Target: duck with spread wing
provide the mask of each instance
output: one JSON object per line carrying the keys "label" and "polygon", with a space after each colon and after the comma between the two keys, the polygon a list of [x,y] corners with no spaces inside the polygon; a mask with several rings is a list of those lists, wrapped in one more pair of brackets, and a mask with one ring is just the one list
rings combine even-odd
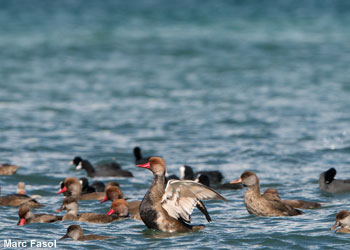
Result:
{"label": "duck with spread wing", "polygon": [[204,229],[205,225],[190,225],[191,220],[190,216],[195,206],[200,210],[204,214],[209,222],[211,220],[205,207],[201,200],[206,200],[213,199],[226,201],[226,199],[214,190],[202,184],[187,180],[186,181],[170,180],[164,189],[166,168],[165,161],[159,157],[151,157],[147,163],[137,166],[151,170],[153,172],[154,178],[151,186],[144,197],[140,205],[140,213],[142,220],[148,228],[156,229],[166,232],[183,232],[198,231]]}

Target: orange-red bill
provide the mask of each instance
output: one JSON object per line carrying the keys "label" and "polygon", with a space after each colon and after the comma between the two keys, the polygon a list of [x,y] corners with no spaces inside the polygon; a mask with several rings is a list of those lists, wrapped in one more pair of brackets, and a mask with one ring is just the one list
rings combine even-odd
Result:
{"label": "orange-red bill", "polygon": [[27,219],[21,218],[18,224],[18,225],[23,226],[25,224],[26,220]]}
{"label": "orange-red bill", "polygon": [[110,215],[116,212],[112,209],[110,209],[108,213],[106,214],[108,215]]}
{"label": "orange-red bill", "polygon": [[57,194],[64,193],[62,192],[67,192],[67,188],[65,187],[62,188],[62,189],[57,192]]}
{"label": "orange-red bill", "polygon": [[149,162],[144,164],[138,165],[136,166],[140,167],[145,168],[150,168],[150,163]]}
{"label": "orange-red bill", "polygon": [[237,184],[242,183],[242,179],[240,178],[236,179],[238,180],[232,181],[231,180],[230,184]]}
{"label": "orange-red bill", "polygon": [[103,200],[101,200],[100,204],[101,204],[107,201],[108,199],[107,195],[106,198],[105,196]]}
{"label": "orange-red bill", "polygon": [[339,222],[336,222],[331,228],[330,230],[334,230],[335,229],[339,226],[340,226]]}

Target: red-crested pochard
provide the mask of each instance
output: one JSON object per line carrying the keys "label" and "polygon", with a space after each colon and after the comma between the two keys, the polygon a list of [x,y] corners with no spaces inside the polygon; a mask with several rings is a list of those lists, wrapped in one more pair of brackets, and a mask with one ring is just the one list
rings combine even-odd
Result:
{"label": "red-crested pochard", "polygon": [[[103,203],[109,200],[113,202],[113,201],[124,198],[124,196],[119,186],[110,186],[108,187],[107,187],[105,192],[106,196],[104,198],[100,203]],[[139,209],[141,202],[142,201],[129,201],[131,202],[127,202],[128,206],[129,214],[130,212],[130,217],[134,219],[141,220]]]}
{"label": "red-crested pochard", "polygon": [[70,225],[67,229],[67,231],[65,235],[61,238],[59,239],[62,240],[68,238],[70,238],[75,241],[79,241],[96,240],[101,240],[114,238],[115,237],[96,235],[84,235],[83,231],[79,225]]}
{"label": "red-crested pochard", "polygon": [[198,231],[204,229],[205,225],[191,225],[187,224],[192,220],[190,216],[194,208],[200,200],[216,199],[226,201],[226,199],[214,190],[199,183],[187,180],[183,181],[175,180],[169,180],[165,189],[164,187],[166,167],[165,162],[161,157],[151,157],[149,162],[138,166],[150,170],[153,174],[154,178],[151,186],[142,200],[140,207],[140,213],[142,220],[148,228],[156,229],[167,232],[179,232]]}
{"label": "red-crested pochard", "polygon": [[[284,204],[288,205],[294,208],[305,209],[312,209],[321,207],[321,205],[320,203],[307,201],[301,200],[281,200]],[[269,188],[264,191],[264,196],[271,194],[275,195],[279,200],[280,198],[277,189],[273,188]]]}
{"label": "red-crested pochard", "polygon": [[66,178],[63,184],[63,188],[62,188],[57,192],[58,194],[67,192],[67,196],[71,196],[76,198],[80,200],[100,200],[104,198],[105,196],[104,192],[96,192],[84,194],[81,194],[82,190],[82,188],[81,184],[79,180],[73,177],[68,177],[70,178]]}
{"label": "red-crested pochard", "polygon": [[78,201],[76,198],[72,197],[66,197],[62,202],[62,204],[60,208],[55,211],[59,212],[63,210],[67,210],[67,214],[63,216],[62,220],[74,220],[86,222],[91,223],[108,223],[116,221],[123,219],[115,214],[111,215],[106,214],[88,213],[82,213],[78,214],[79,207],[78,205]]}
{"label": "red-crested pochard", "polygon": [[19,210],[18,213],[20,219],[17,225],[19,225],[21,226],[25,224],[36,223],[49,223],[54,222],[60,220],[62,220],[62,216],[59,216],[47,214],[35,214],[31,211],[30,207],[26,205],[22,205]]}
{"label": "red-crested pochard", "polygon": [[16,173],[19,167],[19,166],[14,165],[6,163],[5,164],[1,164],[0,167],[0,175],[12,175]]}
{"label": "red-crested pochard", "polygon": [[331,230],[333,230],[337,228],[337,227],[341,227],[335,232],[346,233],[350,233],[350,212],[345,210],[341,210],[341,211],[337,213],[336,218],[336,222],[331,228]]}
{"label": "red-crested pochard", "polygon": [[[29,196],[25,194],[21,194],[15,193],[17,194],[13,194],[5,196],[0,196],[0,206],[16,206],[14,207],[20,206],[25,204],[30,207],[35,208],[41,207],[44,206],[44,205],[40,203],[36,200]],[[0,192],[1,194],[1,190]]]}
{"label": "red-crested pochard", "polygon": [[245,171],[240,178],[231,183],[242,183],[244,187],[247,187],[244,197],[244,202],[247,210],[250,214],[254,214],[260,216],[291,216],[300,215],[304,213],[299,210],[293,208],[288,205],[284,204],[275,193],[268,193],[265,195],[261,195],[260,191],[260,187],[259,180],[255,173],[250,171]]}

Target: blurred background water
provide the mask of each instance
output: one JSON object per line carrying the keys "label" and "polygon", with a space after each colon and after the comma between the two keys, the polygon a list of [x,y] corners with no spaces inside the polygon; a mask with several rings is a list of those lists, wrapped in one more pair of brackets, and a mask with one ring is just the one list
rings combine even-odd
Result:
{"label": "blurred background water", "polygon": [[[253,170],[258,174],[263,189],[276,186],[284,199],[307,199],[323,203],[325,207],[294,218],[260,218],[248,214],[243,203],[244,190],[228,190],[220,191],[230,202],[206,202],[214,221],[209,224],[196,210],[193,215],[193,222],[207,224],[205,231],[192,234],[169,236],[150,232],[141,222],[129,220],[103,225],[80,223],[85,232],[116,236],[116,239],[100,242],[58,242],[58,249],[103,249],[128,248],[255,249],[278,248],[301,249],[344,249],[348,244],[347,236],[330,231],[337,211],[349,208],[349,195],[331,195],[320,192],[318,186],[318,175],[333,166],[338,170],[338,178],[350,178],[350,27],[350,2],[345,0],[269,1],[85,1],[81,0],[49,1],[36,1],[2,0],[0,6],[0,161],[21,165],[15,176],[0,176],[2,195],[16,192],[17,181],[26,181],[28,194],[41,194],[40,202],[46,205],[34,212],[55,213],[63,198],[56,194],[58,182],[69,176],[82,177],[85,173],[76,171],[67,163],[78,154],[94,163],[105,160],[116,160],[135,175],[134,179],[112,178],[97,178],[103,181],[117,180],[128,198],[142,199],[152,181],[152,173],[135,167],[132,152],[133,146],[141,146],[145,155],[160,155],[166,160],[169,173],[178,174],[178,167],[186,163],[198,170],[219,170],[224,173],[226,182],[235,179],[245,170]],[[27,240],[51,240],[60,238],[72,222],[62,222],[50,224],[33,224],[17,228],[17,208],[0,207],[0,239]],[[99,205],[97,201],[81,201],[80,211],[106,213],[110,204]]]}

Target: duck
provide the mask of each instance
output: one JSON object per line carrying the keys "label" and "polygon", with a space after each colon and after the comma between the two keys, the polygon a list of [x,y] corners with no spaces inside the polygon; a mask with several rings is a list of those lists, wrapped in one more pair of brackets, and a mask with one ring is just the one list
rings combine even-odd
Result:
{"label": "duck", "polygon": [[115,214],[119,217],[128,217],[129,215],[129,208],[128,203],[124,200],[126,199],[121,198],[121,199],[114,200],[111,205],[111,207],[108,213],[106,214],[109,215]]}
{"label": "duck", "polygon": [[207,176],[209,179],[211,184],[212,183],[221,183],[224,177],[223,176],[221,172],[216,170],[214,171],[200,171],[195,174],[192,168],[193,167],[191,167],[187,165],[184,165],[180,167],[180,172],[181,178],[179,179],[186,180],[194,180],[196,175],[202,174]]}
{"label": "duck", "polygon": [[259,180],[257,176],[254,172],[250,171],[246,171],[242,173],[241,177],[230,183],[242,183],[244,187],[247,187],[244,197],[244,202],[247,210],[250,214],[254,214],[258,216],[294,216],[303,214],[303,212],[299,210],[293,208],[288,205],[286,205],[273,193],[271,194],[261,195],[260,191],[260,187]]}
{"label": "duck", "polygon": [[81,157],[77,156],[70,162],[71,165],[75,165],[77,170],[79,170],[84,169],[89,177],[103,176],[107,176],[128,177],[133,177],[133,175],[130,171],[124,170],[119,167],[120,168],[106,167],[100,167],[96,170],[91,163],[87,160],[83,160]]}
{"label": "duck", "polygon": [[20,166],[9,164],[10,163],[5,163],[0,165],[0,175],[14,175],[17,171],[19,167]]}
{"label": "duck", "polygon": [[337,228],[338,227],[340,227],[341,228],[337,230],[336,233],[350,233],[350,212],[345,210],[340,210],[336,215],[336,221],[334,225],[332,226],[330,230],[333,230]]}
{"label": "duck", "polygon": [[330,168],[330,169],[320,174],[319,179],[319,188],[323,191],[331,193],[337,193],[350,192],[350,179],[342,180],[335,179],[335,176],[337,172],[335,168]]}
{"label": "duck", "polygon": [[[241,189],[244,187],[241,184],[237,183],[226,183],[222,184],[215,186],[216,189]],[[201,183],[206,186],[210,187],[210,181],[209,177],[205,174],[203,174],[199,173],[198,175],[197,173],[195,180],[193,181]]]}
{"label": "duck", "polygon": [[105,214],[89,213],[82,213],[78,214],[79,207],[78,202],[78,200],[74,197],[66,197],[62,202],[62,204],[60,208],[55,211],[57,212],[61,212],[59,211],[67,210],[67,214],[62,217],[62,220],[73,220],[91,223],[108,223],[121,220],[122,218],[114,214],[112,215]]}
{"label": "duck", "polygon": [[82,194],[82,188],[81,184],[79,180],[73,177],[67,177],[63,183],[63,188],[62,188],[57,192],[58,194],[67,192],[67,196],[71,196],[76,198],[80,200],[100,200],[104,198],[105,196],[104,192],[96,192],[84,194]]}
{"label": "duck", "polygon": [[[321,207],[321,205],[320,203],[307,201],[301,200],[281,200],[284,204],[290,206],[294,208],[305,209],[312,209]],[[279,200],[280,198],[277,189],[273,188],[269,188],[264,191],[264,196],[271,194],[275,195]]]}
{"label": "duck", "polygon": [[133,152],[133,153],[135,157],[135,163],[136,165],[143,164],[147,163],[150,157],[142,157],[141,148],[139,147],[134,147]]}
{"label": "duck", "polygon": [[82,194],[92,193],[96,192],[96,189],[94,187],[90,186],[87,178],[84,177],[79,179],[82,189]]}
{"label": "duck", "polygon": [[[25,194],[21,194],[15,193],[17,194],[12,194],[5,196],[0,196],[0,206],[9,206],[18,207],[24,204],[32,208],[38,208],[43,206],[45,206],[33,198]],[[1,194],[1,189],[0,192]]]}
{"label": "duck", "polygon": [[114,238],[114,237],[98,235],[92,235],[94,234],[88,235],[84,235],[82,228],[78,225],[70,225],[67,229],[67,230],[66,234],[59,240],[63,240],[69,238],[70,238],[75,241],[80,241],[97,240],[101,240],[110,239]]}
{"label": "duck", "polygon": [[153,182],[143,199],[140,205],[140,216],[145,225],[149,228],[171,233],[176,232],[184,232],[199,231],[204,229],[205,225],[194,225],[188,224],[192,221],[190,216],[194,208],[198,203],[198,201],[212,199],[228,201],[224,197],[214,190],[202,184],[189,180],[171,180],[168,182],[166,187],[164,187],[166,168],[165,161],[160,157],[151,157],[148,163],[138,165],[138,167],[144,168],[150,170],[153,174]]}
{"label": "duck", "polygon": [[[110,186],[106,188],[105,195],[104,199],[100,202],[101,204],[109,200],[113,202],[113,201],[121,199],[124,199],[124,196],[120,188],[121,187],[114,186]],[[128,206],[129,214],[130,212],[130,217],[137,220],[141,220],[139,209],[141,202],[142,201],[130,201],[132,202],[127,202]]]}
{"label": "duck", "polygon": [[30,207],[26,205],[22,205],[19,209],[18,214],[20,219],[17,225],[21,226],[26,224],[37,223],[48,223],[55,222],[61,220],[62,220],[62,216],[58,216],[49,214],[35,214],[31,211]]}
{"label": "duck", "polygon": [[[26,192],[25,183],[23,182],[18,182],[17,187],[17,194],[26,194]],[[41,196],[39,195],[33,195],[30,197],[34,199],[37,198],[41,198]]]}

